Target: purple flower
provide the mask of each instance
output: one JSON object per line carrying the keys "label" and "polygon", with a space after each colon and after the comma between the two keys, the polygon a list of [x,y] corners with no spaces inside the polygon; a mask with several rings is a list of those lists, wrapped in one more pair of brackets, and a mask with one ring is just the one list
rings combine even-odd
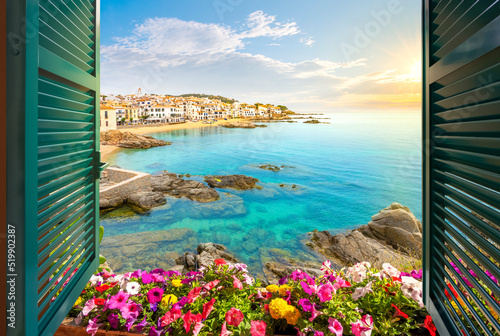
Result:
{"label": "purple flower", "polygon": [[142,329],[149,324],[146,320],[146,317],[144,317],[144,318],[141,322],[136,325],[136,329],[138,333],[141,333]]}
{"label": "purple flower", "polygon": [[311,300],[303,298],[298,301],[299,305],[301,305],[302,309],[306,312],[311,312],[314,310],[314,306],[313,305],[310,301]]}
{"label": "purple flower", "polygon": [[182,297],[177,303],[172,306],[173,309],[177,309],[180,310],[187,304],[188,300],[188,298],[186,297]]}
{"label": "purple flower", "polygon": [[423,274],[422,273],[422,269],[418,270],[420,271],[412,270],[411,275],[414,279],[418,279],[416,280],[422,279]]}
{"label": "purple flower", "polygon": [[158,268],[153,270],[149,273],[154,274],[158,274],[164,276],[168,273],[165,270]]}
{"label": "purple flower", "polygon": [[[182,275],[181,273],[177,271],[174,271],[170,270],[172,271],[167,271],[166,274],[168,277],[178,276],[181,276]],[[194,273],[192,272],[189,272],[188,274],[189,276],[189,273]],[[195,273],[199,273],[197,272],[193,272]]]}
{"label": "purple flower", "polygon": [[119,324],[120,320],[118,315],[116,314],[111,314],[108,316],[108,320],[110,324],[113,329],[118,329]]}
{"label": "purple flower", "polygon": [[497,284],[498,284],[498,280],[487,270],[485,270],[486,275],[490,277],[492,281],[496,283]]}
{"label": "purple flower", "polygon": [[132,278],[140,278],[142,274],[142,271],[139,269],[135,271],[129,276]]}
{"label": "purple flower", "polygon": [[151,329],[150,328],[149,336],[161,336],[163,332],[163,330],[157,330],[155,326],[153,325]]}
{"label": "purple flower", "polygon": [[147,294],[148,300],[151,303],[156,303],[160,302],[164,293],[164,292],[162,289],[158,288],[153,288],[149,290]]}
{"label": "purple flower", "polygon": [[122,291],[119,291],[118,293],[110,298],[107,304],[107,308],[112,309],[121,309],[126,303],[129,298],[130,295]]}
{"label": "purple flower", "polygon": [[154,312],[155,312],[157,311],[158,303],[151,303],[150,306],[150,310]]}
{"label": "purple flower", "polygon": [[412,275],[410,273],[406,272],[401,272],[400,277],[405,276],[409,277]]}
{"label": "purple flower", "polygon": [[281,278],[278,283],[280,284],[278,285],[283,285],[288,282],[288,276],[284,276],[286,277]]}
{"label": "purple flower", "polygon": [[125,325],[125,326],[127,329],[127,331],[131,331],[130,330],[135,322],[136,322],[136,319],[134,318],[129,318],[131,319],[127,319],[127,321]]}

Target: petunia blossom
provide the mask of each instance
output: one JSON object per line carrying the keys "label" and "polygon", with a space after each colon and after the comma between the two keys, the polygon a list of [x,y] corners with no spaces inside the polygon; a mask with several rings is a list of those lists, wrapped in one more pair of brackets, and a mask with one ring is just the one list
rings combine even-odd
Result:
{"label": "petunia blossom", "polygon": [[217,286],[220,282],[221,281],[217,279],[212,281],[211,281],[206,284],[203,288],[209,291],[210,290],[211,290]]}
{"label": "petunia blossom", "polygon": [[320,300],[320,302],[324,302],[328,301],[332,299],[332,293],[335,293],[336,291],[334,287],[331,283],[326,283],[320,287],[317,294]]}
{"label": "petunia blossom", "polygon": [[244,316],[242,312],[238,309],[233,307],[228,311],[226,312],[225,317],[225,319],[226,323],[235,327],[238,327],[240,323],[244,320]]}
{"label": "petunia blossom", "polygon": [[161,301],[164,291],[163,289],[159,288],[153,288],[149,290],[147,294],[148,300],[151,304],[157,303]]}
{"label": "petunia blossom", "polygon": [[228,336],[233,333],[227,330],[226,322],[224,322],[221,329],[221,333],[220,336]]}
{"label": "petunia blossom", "polygon": [[391,303],[391,305],[394,309],[395,307],[395,314],[394,312],[393,317],[402,317],[408,320],[409,316],[398,308],[395,304]]}
{"label": "petunia blossom", "polygon": [[233,275],[232,277],[233,279],[233,288],[235,288],[241,290],[243,289],[243,286],[241,282],[237,277]]}
{"label": "petunia blossom", "polygon": [[144,318],[141,322],[136,325],[136,329],[138,333],[141,333],[142,329],[148,325],[149,324],[146,319],[146,317],[144,317]]}
{"label": "petunia blossom", "polygon": [[265,336],[266,334],[266,329],[267,325],[266,324],[264,321],[251,321],[251,328],[250,333],[251,331],[251,336]]}
{"label": "petunia blossom", "polygon": [[141,288],[141,285],[137,282],[129,282],[128,284],[127,282],[126,289],[127,293],[128,293],[131,295],[136,295],[140,292]]}
{"label": "petunia blossom", "polygon": [[94,299],[93,299],[86,301],[84,308],[82,310],[83,315],[86,316],[88,315],[90,311],[91,311],[98,306],[94,303]]}
{"label": "petunia blossom", "polygon": [[182,313],[181,310],[173,308],[167,312],[164,316],[160,318],[160,323],[161,327],[164,327],[169,325],[174,322],[181,317],[182,317]]}
{"label": "petunia blossom", "polygon": [[129,298],[130,294],[120,291],[118,293],[112,296],[111,297],[108,302],[108,308],[111,309],[119,309],[123,307],[126,303]]}
{"label": "petunia blossom", "polygon": [[343,328],[341,324],[337,319],[330,317],[329,317],[328,321],[329,325],[328,328],[330,332],[336,336],[342,336],[343,334]]}
{"label": "petunia blossom", "polygon": [[202,318],[203,320],[207,319],[207,318],[213,309],[216,300],[214,299],[216,298],[212,298],[209,302],[207,302],[203,305]]}
{"label": "petunia blossom", "polygon": [[372,287],[372,281],[371,281],[367,283],[366,287],[356,288],[354,293],[352,294],[352,298],[355,302],[356,301],[360,298],[364,297],[367,294],[373,292]]}
{"label": "petunia blossom", "polygon": [[108,321],[113,329],[118,329],[119,321],[120,323],[119,315],[117,314],[110,314],[108,317]]}
{"label": "petunia blossom", "polygon": [[188,303],[193,303],[200,295],[200,293],[202,289],[202,287],[194,287],[188,294]]}
{"label": "petunia blossom", "polygon": [[141,311],[141,306],[136,303],[132,301],[130,301],[120,309],[123,318],[128,319],[134,318],[134,319],[138,317]]}
{"label": "petunia blossom", "polygon": [[353,323],[351,323],[351,332],[356,336],[370,336],[372,332],[373,328],[373,318],[369,315],[364,315],[362,318]]}
{"label": "petunia blossom", "polygon": [[97,333],[98,329],[104,324],[102,323],[97,323],[97,317],[94,318],[90,320],[89,319],[88,325],[86,329],[87,333],[93,336]]}
{"label": "petunia blossom", "polygon": [[436,336],[437,329],[436,328],[432,320],[432,317],[429,315],[427,315],[424,321],[424,326],[429,332],[431,336]]}

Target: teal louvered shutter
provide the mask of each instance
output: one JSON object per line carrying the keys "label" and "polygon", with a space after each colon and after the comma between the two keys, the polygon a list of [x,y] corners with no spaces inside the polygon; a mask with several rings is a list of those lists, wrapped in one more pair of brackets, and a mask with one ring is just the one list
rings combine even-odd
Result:
{"label": "teal louvered shutter", "polygon": [[500,1],[488,0],[472,1],[426,0],[424,11],[423,39],[424,47],[424,171],[424,301],[436,324],[441,335],[500,335],[500,288],[497,282],[500,278]]}
{"label": "teal louvered shutter", "polygon": [[10,88],[8,98],[9,123],[8,137],[10,152],[8,156],[8,221],[16,230],[15,268],[8,270],[16,284],[16,295],[8,300],[7,304],[15,303],[15,328],[7,326],[7,335],[52,335],[56,330],[80,294],[91,275],[98,268],[99,254],[98,247],[99,141],[99,0],[15,0],[9,4],[8,35],[10,52],[8,56]]}

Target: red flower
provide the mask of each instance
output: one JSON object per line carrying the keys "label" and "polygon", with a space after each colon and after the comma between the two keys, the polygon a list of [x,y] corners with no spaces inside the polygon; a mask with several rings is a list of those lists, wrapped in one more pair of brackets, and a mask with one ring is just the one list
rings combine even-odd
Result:
{"label": "red flower", "polygon": [[221,259],[215,259],[214,262],[216,265],[225,265],[226,263],[224,259],[220,258]]}
{"label": "red flower", "polygon": [[202,318],[204,320],[207,318],[212,310],[216,300],[214,299],[216,298],[212,298],[211,300],[203,305]]}
{"label": "red flower", "polygon": [[436,336],[436,332],[437,330],[435,326],[432,321],[432,318],[429,314],[425,319],[424,323],[424,327],[428,330],[431,336]]}
{"label": "red flower", "polygon": [[235,327],[238,327],[241,322],[243,321],[244,317],[243,313],[240,310],[233,307],[228,311],[226,312],[225,319],[227,323],[227,324],[231,325]]}
{"label": "red flower", "polygon": [[263,321],[251,321],[251,336],[265,336],[266,334],[266,323]]}
{"label": "red flower", "polygon": [[100,306],[105,305],[103,304],[107,301],[105,299],[101,298],[95,298],[94,301],[95,304]]}
{"label": "red flower", "polygon": [[111,288],[108,284],[103,284],[105,285],[95,287],[95,289],[101,293],[102,293],[107,290]]}
{"label": "red flower", "polygon": [[402,282],[402,281],[401,277],[392,277],[392,280],[396,282]]}
{"label": "red flower", "polygon": [[202,287],[194,287],[188,294],[188,303],[193,303],[199,296],[202,289]]}
{"label": "red flower", "polygon": [[397,306],[391,303],[391,305],[394,309],[395,307],[396,312],[394,313],[393,318],[398,316],[403,317],[403,318],[408,319],[409,317],[406,313],[402,312]]}

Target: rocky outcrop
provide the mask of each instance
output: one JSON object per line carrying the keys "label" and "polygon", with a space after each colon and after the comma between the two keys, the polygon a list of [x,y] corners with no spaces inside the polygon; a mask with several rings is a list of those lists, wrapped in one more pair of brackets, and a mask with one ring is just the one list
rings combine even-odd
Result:
{"label": "rocky outcrop", "polygon": [[231,264],[240,262],[233,256],[229,253],[224,245],[213,243],[200,243],[197,248],[197,254],[191,252],[187,252],[183,255],[175,259],[176,264],[180,266],[180,271],[184,274],[190,271],[196,271],[201,267],[205,267],[212,263],[217,259],[224,259],[226,263]]}
{"label": "rocky outcrop", "polygon": [[320,122],[319,120],[315,119],[311,120],[308,120],[303,123],[319,124]]}
{"label": "rocky outcrop", "polygon": [[282,165],[281,166],[269,164],[263,164],[259,165],[260,170],[261,169],[268,170],[275,172],[278,172],[285,168],[292,168],[294,167],[289,167]]}
{"label": "rocky outcrop", "polygon": [[99,202],[100,209],[116,208],[117,207],[122,206],[125,201],[126,200],[122,197],[106,198],[100,197]]}
{"label": "rocky outcrop", "polygon": [[227,176],[219,175],[212,175],[214,176],[208,175],[210,176],[205,176],[205,181],[210,187],[215,188],[231,188],[239,190],[247,190],[256,188],[257,189],[261,189],[262,187],[256,184],[259,180],[255,178],[249,176],[243,175],[225,175]]}
{"label": "rocky outcrop", "polygon": [[108,130],[100,133],[101,145],[112,145],[117,147],[126,148],[135,148],[139,149],[144,148],[149,148],[170,145],[173,143],[165,141],[156,139],[150,136],[131,133],[132,132],[122,132],[118,130]]}
{"label": "rocky outcrop", "polygon": [[314,250],[338,264],[348,266],[358,262],[367,261],[376,267],[381,267],[383,263],[388,262],[397,267],[408,265],[416,262],[420,252],[422,244],[421,224],[415,217],[408,208],[397,203],[392,204],[372,217],[371,222],[347,234],[338,234],[333,236],[327,231],[314,231],[309,233],[309,240],[305,243]]}
{"label": "rocky outcrop", "polygon": [[192,180],[186,180],[173,173],[165,172],[161,174],[151,176],[151,184],[154,191],[162,192],[171,196],[178,197],[178,198],[185,197],[191,200],[204,203],[211,202],[221,199],[217,191],[200,182]]}
{"label": "rocky outcrop", "polygon": [[253,123],[249,122],[245,122],[237,121],[238,122],[225,123],[220,125],[221,127],[230,128],[249,128],[264,127],[268,127],[265,125],[257,125]]}
{"label": "rocky outcrop", "polygon": [[138,208],[145,211],[149,210],[154,207],[160,206],[166,204],[167,202],[163,193],[159,192],[149,191],[138,192],[130,195],[128,195],[126,202],[134,208]]}

